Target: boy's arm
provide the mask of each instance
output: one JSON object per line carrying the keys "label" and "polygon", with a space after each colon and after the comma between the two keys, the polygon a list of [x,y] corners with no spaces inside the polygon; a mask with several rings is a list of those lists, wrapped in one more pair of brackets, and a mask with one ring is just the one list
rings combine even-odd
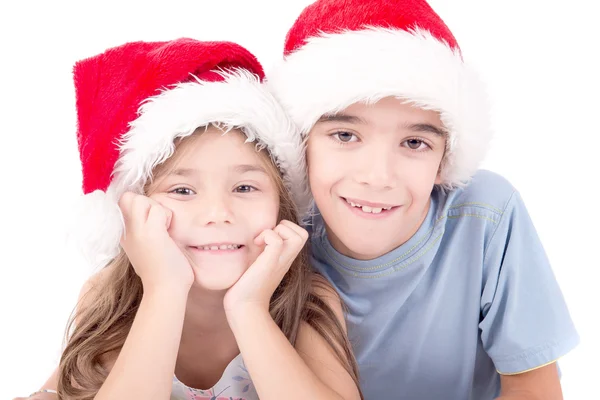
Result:
{"label": "boy's arm", "polygon": [[536,230],[519,193],[515,191],[508,202],[486,249],[484,260],[484,285],[481,298],[482,318],[480,322],[481,338],[485,350],[492,360],[501,377],[501,399],[562,399],[561,390],[556,361],[576,346],[580,342],[564,299]]}
{"label": "boy's arm", "polygon": [[563,397],[559,378],[558,369],[556,363],[552,363],[543,367],[519,374],[511,375],[501,375],[501,394],[498,400],[563,400]]}

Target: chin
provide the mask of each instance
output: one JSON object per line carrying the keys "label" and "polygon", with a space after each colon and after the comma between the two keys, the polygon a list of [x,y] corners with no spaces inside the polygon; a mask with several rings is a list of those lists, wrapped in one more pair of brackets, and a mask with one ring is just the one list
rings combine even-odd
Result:
{"label": "chin", "polygon": [[218,270],[214,269],[200,268],[195,268],[195,274],[196,278],[194,284],[197,287],[209,291],[225,291],[231,288],[236,283],[246,270],[248,268],[241,268],[233,266],[221,266]]}
{"label": "chin", "polygon": [[195,280],[194,284],[197,288],[202,289],[206,291],[213,291],[217,292],[221,291],[225,291],[229,289],[236,283],[238,279],[224,278],[216,278],[212,279],[208,277],[203,277],[205,278]]}

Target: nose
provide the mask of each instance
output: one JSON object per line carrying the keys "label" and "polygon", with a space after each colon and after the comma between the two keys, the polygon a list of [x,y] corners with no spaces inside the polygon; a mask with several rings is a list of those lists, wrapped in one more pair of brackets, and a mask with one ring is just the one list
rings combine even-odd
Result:
{"label": "nose", "polygon": [[382,190],[392,189],[395,185],[396,177],[396,154],[390,150],[389,146],[378,146],[372,145],[370,149],[365,149],[356,161],[356,181],[363,186],[367,186],[373,189]]}
{"label": "nose", "polygon": [[234,222],[233,214],[228,196],[221,194],[214,193],[212,194],[205,193],[196,205],[195,220],[196,223],[202,226],[207,226],[225,224],[230,224]]}

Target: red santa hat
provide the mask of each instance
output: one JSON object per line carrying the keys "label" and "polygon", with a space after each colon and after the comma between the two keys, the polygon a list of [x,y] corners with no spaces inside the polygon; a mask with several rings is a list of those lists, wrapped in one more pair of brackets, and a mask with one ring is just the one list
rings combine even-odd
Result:
{"label": "red santa hat", "polygon": [[445,158],[442,163],[441,174],[443,186],[450,188],[462,185],[470,179],[485,156],[491,137],[487,96],[482,84],[472,69],[464,62],[456,39],[442,20],[424,0],[318,0],[303,11],[288,33],[285,44],[284,60],[268,74],[268,86],[305,136],[322,115],[339,112],[355,102],[374,103],[385,97],[394,96],[419,107],[438,111],[448,133]]}
{"label": "red santa hat", "polygon": [[118,207],[118,200],[125,191],[141,192],[155,166],[163,162],[173,154],[176,139],[191,135],[198,127],[216,123],[224,129],[239,128],[246,134],[248,140],[268,149],[300,209],[306,206],[305,166],[300,137],[281,107],[261,82],[264,77],[262,66],[251,53],[237,44],[226,42],[203,42],[190,39],[180,39],[167,42],[134,42],[110,49],[101,54],[76,63],[74,70],[77,104],[78,128],[77,136],[82,166],[84,196],[75,232],[86,256],[95,264],[103,264],[118,254],[120,238],[123,232],[122,216]]}

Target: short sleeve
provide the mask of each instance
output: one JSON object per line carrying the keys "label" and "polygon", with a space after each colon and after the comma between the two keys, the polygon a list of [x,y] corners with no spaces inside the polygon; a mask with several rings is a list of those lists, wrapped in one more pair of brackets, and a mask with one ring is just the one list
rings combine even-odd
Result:
{"label": "short sleeve", "polygon": [[567,353],[578,344],[579,338],[570,316],[566,304],[543,247],[524,204],[518,192],[514,192],[485,251],[483,286],[481,302],[481,337],[484,348],[501,374],[516,374],[551,363]]}

